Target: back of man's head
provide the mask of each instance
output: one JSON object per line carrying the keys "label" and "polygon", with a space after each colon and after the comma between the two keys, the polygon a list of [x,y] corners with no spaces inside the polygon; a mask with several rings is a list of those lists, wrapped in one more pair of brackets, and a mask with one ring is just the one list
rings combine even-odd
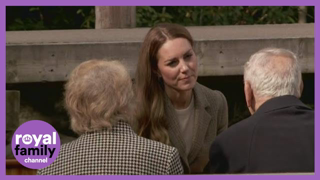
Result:
{"label": "back of man's head", "polygon": [[252,55],[249,60],[245,65],[244,70],[244,81],[250,83],[253,93],[255,97],[275,97],[287,95],[293,95],[299,98],[301,95],[302,87],[301,89],[302,83],[301,72],[298,61],[294,53],[288,50],[276,48],[267,48],[259,51]]}

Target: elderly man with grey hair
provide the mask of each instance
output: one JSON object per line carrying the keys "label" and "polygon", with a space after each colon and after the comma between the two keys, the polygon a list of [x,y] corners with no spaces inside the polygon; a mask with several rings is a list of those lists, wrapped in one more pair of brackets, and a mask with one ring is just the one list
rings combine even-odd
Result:
{"label": "elderly man with grey hair", "polygon": [[38,175],[125,175],[182,174],[183,170],[177,149],[173,147],[154,141],[137,136],[131,127],[136,124],[133,118],[133,95],[131,78],[124,66],[119,61],[111,61],[91,60],[82,63],[73,70],[66,85],[65,99],[66,107],[71,119],[71,126],[72,130],[80,135],[78,139],[61,146],[60,152],[56,160],[46,168],[38,170]]}
{"label": "elderly man with grey hair", "polygon": [[267,48],[259,51],[252,55],[249,61],[245,64],[244,71],[244,87],[246,104],[252,116],[234,125],[217,137],[210,149],[210,160],[206,168],[209,173],[267,173],[290,172],[314,172],[314,111],[305,105],[299,100],[303,87],[301,72],[296,56],[290,51],[284,49],[272,48]]}

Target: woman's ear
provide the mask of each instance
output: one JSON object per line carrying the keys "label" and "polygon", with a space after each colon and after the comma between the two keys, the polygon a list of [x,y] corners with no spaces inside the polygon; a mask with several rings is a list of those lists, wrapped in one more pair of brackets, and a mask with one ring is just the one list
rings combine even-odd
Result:
{"label": "woman's ear", "polygon": [[245,97],[247,106],[251,114],[255,113],[254,112],[254,102],[253,104],[254,98],[253,91],[251,87],[251,85],[249,81],[245,81],[244,88]]}
{"label": "woman's ear", "polygon": [[158,78],[161,78],[162,76],[159,70],[159,69],[155,70],[152,70],[153,73],[156,74]]}

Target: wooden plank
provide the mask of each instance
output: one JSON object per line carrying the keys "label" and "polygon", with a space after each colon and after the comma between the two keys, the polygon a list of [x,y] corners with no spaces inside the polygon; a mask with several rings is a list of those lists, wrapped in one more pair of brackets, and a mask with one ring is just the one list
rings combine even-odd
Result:
{"label": "wooden plank", "polygon": [[199,76],[216,76],[239,75],[243,75],[243,66],[253,53],[263,48],[270,47],[275,47],[288,49],[297,54],[303,73],[314,73],[314,39],[307,38],[305,39],[277,39],[243,40],[218,41],[206,42],[197,42],[196,47],[196,54],[198,54],[199,64]]}
{"label": "wooden plank", "polygon": [[[17,32],[7,33],[6,56],[6,82],[10,83],[54,81],[65,81],[73,68],[82,62],[91,59],[121,60],[128,68],[133,78],[138,60],[138,56],[143,38],[148,29],[142,28],[133,28],[135,29],[111,30],[98,31],[100,30],[84,31],[80,30],[74,31],[61,31]],[[269,47],[276,47],[285,48],[291,50],[298,55],[304,73],[314,73],[314,43],[313,24],[301,25],[250,26],[214,27],[194,27],[189,29],[195,40],[195,50],[199,60],[199,76],[212,76],[241,75],[243,71],[243,65],[249,58],[251,54],[262,48]],[[47,37],[49,32],[51,37],[57,37],[56,41]],[[28,38],[25,36],[32,36],[35,38]],[[66,38],[62,39],[64,32]],[[84,33],[88,35],[83,39]],[[37,39],[43,37],[43,39]]]}
{"label": "wooden plank", "polygon": [[[134,76],[137,62],[140,43],[115,43],[107,44],[94,44],[86,45],[82,44],[72,45],[51,45],[15,46],[7,47],[6,52],[7,53],[6,76],[7,83],[32,82],[53,81],[65,81],[72,69],[82,62],[91,59],[106,59],[110,60],[115,59],[119,60],[126,65],[132,77]],[[285,48],[289,49],[298,54],[302,67],[304,73],[314,73],[314,39],[306,39],[286,39],[250,40],[213,41],[197,41],[195,48],[199,61],[199,76],[214,76],[237,75],[241,75],[243,70],[242,67],[249,58],[252,53],[262,48],[271,46]]]}
{"label": "wooden plank", "polygon": [[[142,42],[145,36],[150,28],[133,28],[129,29],[96,29],[74,30],[57,30],[35,31],[6,31],[6,46],[15,45],[42,45],[73,44],[93,44],[97,43],[138,42]],[[239,40],[262,39],[277,39],[300,38],[314,38],[314,24],[280,24],[275,25],[245,25],[223,26],[199,26],[187,27],[195,40]]]}

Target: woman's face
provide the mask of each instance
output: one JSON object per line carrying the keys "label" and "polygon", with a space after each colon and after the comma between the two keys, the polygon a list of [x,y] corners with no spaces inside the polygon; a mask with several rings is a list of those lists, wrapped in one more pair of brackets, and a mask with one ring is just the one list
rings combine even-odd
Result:
{"label": "woman's face", "polygon": [[177,38],[172,40],[167,40],[158,51],[157,57],[158,59],[157,65],[158,67],[158,76],[163,78],[164,84],[166,90],[173,89],[177,91],[184,91],[191,90],[195,85],[197,78],[197,59],[192,47],[188,40],[184,38]]}

